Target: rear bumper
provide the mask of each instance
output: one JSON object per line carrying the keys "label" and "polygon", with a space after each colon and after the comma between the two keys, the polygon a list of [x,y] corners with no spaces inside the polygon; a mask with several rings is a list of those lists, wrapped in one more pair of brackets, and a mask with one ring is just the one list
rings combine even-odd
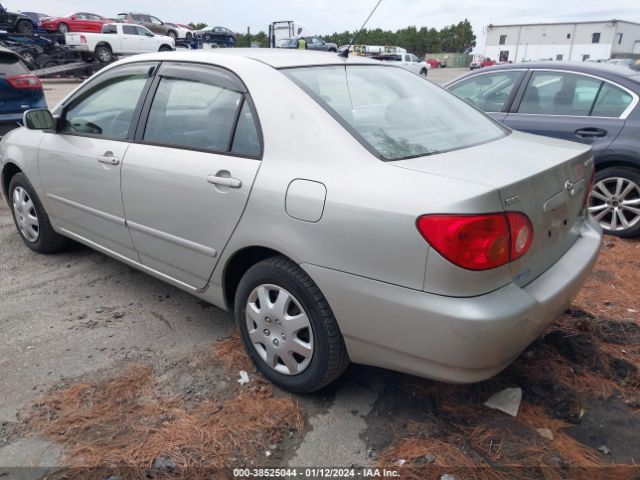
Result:
{"label": "rear bumper", "polygon": [[585,223],[579,238],[563,257],[539,277],[524,288],[511,284],[485,295],[466,298],[446,297],[413,290],[308,264],[302,265],[327,297],[343,333],[350,357],[353,362],[386,368],[453,383],[469,383],[487,379],[505,368],[565,310],[582,285],[597,259],[602,235],[599,226],[590,220]]}

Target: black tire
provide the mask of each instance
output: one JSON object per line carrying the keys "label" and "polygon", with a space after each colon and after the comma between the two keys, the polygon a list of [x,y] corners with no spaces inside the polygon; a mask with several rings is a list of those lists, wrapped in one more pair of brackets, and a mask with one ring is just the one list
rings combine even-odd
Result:
{"label": "black tire", "polygon": [[424,68],[420,71],[420,75],[426,78],[428,75],[428,70]]}
{"label": "black tire", "polygon": [[330,53],[337,53],[337,49],[333,48],[331,48],[327,51]]}
{"label": "black tire", "polygon": [[210,34],[204,34],[203,37],[203,41],[205,42],[209,42],[213,39],[212,38]]}
{"label": "black tire", "polygon": [[34,30],[33,23],[32,25],[31,21],[25,20],[20,20],[16,26],[16,29],[17,33],[28,35],[32,35]]}
{"label": "black tire", "polygon": [[[615,191],[617,179],[622,179],[626,182],[623,188],[625,191],[627,186],[631,186],[631,189],[624,198],[614,198],[611,206],[615,207],[619,205],[624,201],[636,201],[640,200],[640,170],[632,167],[618,166],[614,166],[596,172],[594,191],[601,194],[605,193],[597,187],[603,181],[606,188],[615,195]],[[632,226],[621,229],[611,229],[613,212],[605,214],[602,218],[596,219],[601,225],[605,234],[613,235],[624,238],[630,238],[640,236],[640,215],[635,216],[633,212],[622,209],[616,220],[617,226],[621,225],[620,215],[624,215],[625,218]],[[602,198],[595,197],[591,194],[589,200],[589,207],[594,207],[607,204]],[[634,203],[630,206],[640,210],[640,205]],[[597,215],[598,211],[594,211],[593,216]]]}
{"label": "black tire", "polygon": [[60,33],[64,34],[70,31],[68,24],[62,22],[57,25],[57,32]]}
{"label": "black tire", "polygon": [[172,48],[170,46],[166,45],[161,45],[159,49],[159,52],[165,52],[172,51]]}
{"label": "black tire", "polygon": [[[28,178],[22,173],[17,173],[12,177],[9,187],[9,203],[16,228],[24,242],[31,250],[41,253],[52,253],[61,249],[68,243],[68,239],[58,234],[53,230],[48,216],[40,200]],[[19,187],[24,189],[32,202],[38,219],[39,227],[38,238],[34,241],[29,240],[20,229],[13,204],[14,192]]]}
{"label": "black tire", "polygon": [[19,52],[19,54],[22,58],[28,65],[28,66],[32,68],[36,66],[36,57],[32,51],[28,50],[24,50]]}
{"label": "black tire", "polygon": [[101,63],[110,63],[113,59],[113,55],[110,47],[106,45],[98,45],[94,52],[94,57]]}
{"label": "black tire", "polygon": [[[337,379],[345,370],[349,364],[349,358],[343,338],[335,318],[326,299],[316,284],[299,266],[282,256],[275,256],[262,261],[251,267],[243,276],[236,291],[234,313],[243,342],[250,357],[260,372],[272,382],[285,390],[296,393],[308,393],[318,390]],[[260,357],[249,336],[246,319],[246,309],[250,294],[257,287],[265,284],[274,285],[288,291],[299,303],[310,321],[314,345],[310,363],[301,373],[293,375],[285,375],[272,368]]]}

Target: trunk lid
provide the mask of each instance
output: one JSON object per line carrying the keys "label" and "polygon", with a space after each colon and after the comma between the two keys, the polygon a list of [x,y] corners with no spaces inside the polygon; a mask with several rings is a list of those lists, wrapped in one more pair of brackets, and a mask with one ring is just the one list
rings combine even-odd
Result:
{"label": "trunk lid", "polygon": [[[504,211],[513,211],[525,213],[532,222],[534,232],[532,245],[525,255],[510,264],[513,281],[520,286],[526,285],[545,271],[566,253],[579,236],[583,220],[583,203],[593,167],[592,150],[585,145],[517,132],[513,132],[505,138],[477,146],[441,154],[398,161],[388,163],[395,166],[494,187],[500,196]],[[453,212],[433,212],[438,213],[457,213]],[[492,213],[480,211],[476,213]]]}

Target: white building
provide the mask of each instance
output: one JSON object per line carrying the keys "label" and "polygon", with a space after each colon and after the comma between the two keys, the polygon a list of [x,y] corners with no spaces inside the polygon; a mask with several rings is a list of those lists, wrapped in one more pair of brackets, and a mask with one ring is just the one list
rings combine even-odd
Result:
{"label": "white building", "polygon": [[640,23],[618,20],[582,22],[510,25],[488,25],[487,30],[486,43],[484,55],[494,60],[515,62],[545,60],[579,60],[593,59],[597,60],[636,55],[640,58]]}

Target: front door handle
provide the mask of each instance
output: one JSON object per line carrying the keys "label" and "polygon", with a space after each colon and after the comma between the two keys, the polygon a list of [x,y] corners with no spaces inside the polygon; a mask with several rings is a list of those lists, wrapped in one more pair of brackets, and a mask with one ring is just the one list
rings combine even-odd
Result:
{"label": "front door handle", "polygon": [[607,131],[603,129],[587,127],[585,128],[579,129],[575,131],[576,136],[581,138],[604,137],[607,135]]}
{"label": "front door handle", "polygon": [[119,159],[111,154],[111,152],[108,152],[103,155],[97,157],[99,162],[105,164],[114,166],[119,165],[120,161]]}
{"label": "front door handle", "polygon": [[207,181],[212,184],[224,186],[236,189],[242,187],[242,181],[239,179],[231,177],[215,175],[207,176]]}

